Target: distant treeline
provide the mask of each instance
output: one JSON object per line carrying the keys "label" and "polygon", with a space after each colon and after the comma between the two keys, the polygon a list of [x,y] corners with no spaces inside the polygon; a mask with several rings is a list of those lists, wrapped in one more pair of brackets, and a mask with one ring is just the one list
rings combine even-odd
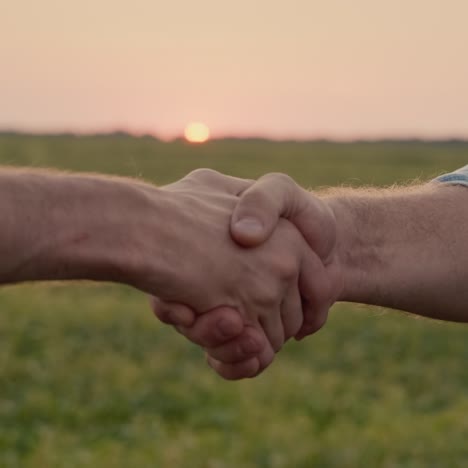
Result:
{"label": "distant treeline", "polygon": [[[434,139],[413,137],[415,138],[362,138],[345,140],[329,138],[293,139],[276,139],[258,136],[239,137],[233,136],[226,136],[228,137],[214,138],[210,141],[243,141],[272,143],[276,142],[289,143],[322,143],[345,144],[353,143],[362,144],[388,143],[393,144],[397,143],[408,144],[431,144],[455,146],[463,145],[468,145],[468,139],[460,138]],[[63,138],[83,139],[90,138],[118,138],[141,139],[149,139],[160,142],[166,141],[152,134],[134,134],[127,131],[119,130],[109,132],[87,133],[71,132],[41,133],[17,131],[18,130],[0,130],[0,136],[19,137],[26,138],[30,137]],[[184,140],[181,136],[170,140],[172,142]]]}

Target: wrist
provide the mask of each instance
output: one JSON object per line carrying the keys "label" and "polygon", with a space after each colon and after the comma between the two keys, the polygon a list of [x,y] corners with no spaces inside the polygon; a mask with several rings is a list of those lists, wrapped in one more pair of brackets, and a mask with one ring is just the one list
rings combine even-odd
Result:
{"label": "wrist", "polygon": [[378,255],[379,251],[371,236],[366,235],[364,239],[359,219],[361,215],[363,201],[358,195],[344,192],[332,195],[326,200],[334,215],[336,222],[336,236],[335,259],[336,267],[340,274],[342,287],[336,300],[351,302],[366,302],[365,299],[371,294],[368,290],[376,283],[375,278],[371,278],[371,271],[376,271],[374,267],[379,262]]}
{"label": "wrist", "polygon": [[332,207],[337,223],[336,261],[342,274],[344,286],[338,300],[382,306],[446,320],[466,321],[466,305],[468,297],[466,293],[467,274],[461,265],[468,264],[465,246],[468,222],[463,215],[467,197],[466,188],[444,187],[433,183],[396,190],[387,189],[341,190],[327,194],[327,202]]}
{"label": "wrist", "polygon": [[[148,235],[148,224],[154,224],[162,219],[163,199],[157,188],[129,179],[91,175],[75,175],[38,171],[29,171],[24,173],[9,172],[4,174],[3,187],[5,191],[4,207],[10,218],[1,246],[4,252],[11,252],[0,273],[0,282],[7,283],[37,280],[68,280],[83,279],[119,282],[135,285],[148,262],[138,243],[142,230]],[[154,228],[150,239],[158,246],[158,230]],[[157,256],[152,259],[157,264]]]}
{"label": "wrist", "polygon": [[154,186],[131,180],[115,178],[105,179],[98,181],[91,197],[80,209],[83,214],[83,223],[74,226],[73,231],[65,241],[58,260],[58,264],[71,265],[76,279],[82,278],[86,279],[124,283],[154,294],[157,288],[158,280],[163,276],[170,263],[163,261],[172,245],[171,222],[171,212],[167,195],[164,191]]}

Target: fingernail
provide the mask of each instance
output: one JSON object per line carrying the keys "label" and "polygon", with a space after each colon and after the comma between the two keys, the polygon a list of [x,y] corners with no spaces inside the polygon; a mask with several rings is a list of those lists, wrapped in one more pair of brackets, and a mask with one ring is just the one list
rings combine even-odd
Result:
{"label": "fingernail", "polygon": [[240,231],[246,234],[253,235],[257,235],[262,233],[263,227],[262,223],[256,218],[250,217],[246,217],[238,220],[235,224],[235,228]]}
{"label": "fingernail", "polygon": [[220,319],[217,323],[217,327],[222,336],[227,337],[229,337],[233,335],[233,328],[232,323],[229,319],[223,318],[224,319]]}

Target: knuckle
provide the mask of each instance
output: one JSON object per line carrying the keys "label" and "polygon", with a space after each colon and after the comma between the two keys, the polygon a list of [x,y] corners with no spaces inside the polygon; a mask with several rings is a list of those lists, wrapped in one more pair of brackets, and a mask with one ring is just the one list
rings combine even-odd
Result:
{"label": "knuckle", "polygon": [[278,275],[281,280],[286,281],[291,281],[297,278],[299,274],[298,269],[298,264],[297,260],[290,256],[284,256],[279,260],[278,265]]}
{"label": "knuckle", "polygon": [[255,298],[255,303],[258,307],[263,308],[270,308],[276,305],[279,301],[278,294],[273,286],[269,288],[264,286],[257,288],[254,296]]}
{"label": "knuckle", "polygon": [[298,190],[301,190],[293,178],[286,174],[282,173],[272,173],[265,176],[269,179],[270,184],[274,186],[276,192],[280,192],[285,203],[284,204],[285,212],[284,210],[283,214],[286,218],[290,216],[292,212],[296,211],[296,205],[298,201]]}
{"label": "knuckle", "polygon": [[190,180],[194,180],[195,181],[204,183],[209,182],[219,177],[220,173],[212,169],[206,168],[197,168],[189,173],[186,177]]}
{"label": "knuckle", "polygon": [[270,257],[268,263],[268,268],[270,272],[272,278],[278,283],[291,282],[299,277],[300,261],[296,256],[289,253],[280,252],[275,255]]}
{"label": "knuckle", "polygon": [[274,173],[268,173],[263,177],[276,185],[279,185],[283,187],[295,187],[296,183],[292,177],[287,174],[283,173],[276,172]]}

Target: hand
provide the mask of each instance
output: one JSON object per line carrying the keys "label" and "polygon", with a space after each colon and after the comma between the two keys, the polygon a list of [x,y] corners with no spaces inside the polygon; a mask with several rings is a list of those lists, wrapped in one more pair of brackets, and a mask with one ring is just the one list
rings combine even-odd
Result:
{"label": "hand", "polygon": [[[327,265],[327,269],[315,256],[313,268],[307,272],[311,276],[301,277],[302,293],[306,300],[308,322],[297,337],[315,332],[325,323],[329,308],[336,298],[337,288],[333,288],[334,272],[332,254],[336,237],[335,224],[333,214],[318,199],[297,186],[289,177],[281,175],[270,175],[264,177],[244,193],[231,219],[231,233],[239,243],[249,246],[257,245],[265,241],[272,233],[281,215],[288,215],[308,236],[309,244],[319,251]],[[216,323],[222,311],[216,310],[205,313],[203,322],[195,321],[195,313],[186,307],[182,311],[187,319],[184,324],[176,319],[182,309],[173,304],[162,303],[159,301],[153,304],[156,315],[165,322],[175,325],[186,325],[177,329],[188,338],[203,346],[208,347],[199,336],[208,337],[216,327]],[[223,339],[221,335],[216,335],[216,348],[211,347],[208,351],[209,362],[222,376],[233,375],[242,376],[243,360],[251,360],[251,355],[242,352],[242,342],[246,339],[243,332],[236,328],[232,335]],[[210,179],[204,182],[221,187],[233,178],[209,171]],[[172,312],[178,309],[178,315]],[[258,219],[260,223],[251,221]],[[312,216],[309,221],[306,216]],[[191,327],[192,322],[197,325]],[[225,366],[222,362],[230,364]]]}
{"label": "hand", "polygon": [[276,228],[281,217],[286,218],[297,227],[311,248],[318,256],[324,267],[324,276],[314,278],[314,290],[307,290],[301,287],[304,310],[304,322],[296,338],[300,339],[317,331],[326,323],[329,309],[339,296],[344,286],[337,246],[337,224],[333,209],[326,201],[305,190],[299,186],[288,175],[272,173],[262,177],[243,192],[231,218],[231,235],[238,244],[248,247],[260,245],[270,237]]}
{"label": "hand", "polygon": [[[176,301],[187,304],[201,312],[223,305],[236,309],[240,312],[245,324],[254,329],[260,334],[264,332],[268,341],[259,363],[259,371],[269,364],[286,339],[296,334],[301,326],[303,318],[298,283],[306,291],[313,289],[311,279],[321,274],[322,265],[317,256],[313,254],[297,231],[286,220],[280,220],[274,233],[264,244],[254,249],[243,249],[233,243],[229,235],[229,221],[237,199],[237,194],[246,188],[250,182],[219,175],[213,171],[195,171],[179,182],[163,188],[170,193],[176,211],[182,217],[172,228],[174,235],[179,236],[177,226],[185,231],[183,238],[191,240],[180,245],[177,258],[172,259],[180,264],[168,276],[164,296],[166,302]],[[188,258],[189,262],[179,263]],[[306,274],[300,276],[300,270]]]}
{"label": "hand", "polygon": [[232,380],[255,376],[262,370],[266,368],[268,364],[263,355],[264,350],[268,349],[266,339],[263,333],[256,328],[245,324],[241,314],[235,309],[224,307],[214,309],[197,316],[193,310],[186,306],[179,304],[167,304],[160,300],[153,297],[150,302],[155,314],[162,322],[174,325],[177,331],[193,342],[203,347],[206,351],[207,362],[219,375],[228,380]]}

